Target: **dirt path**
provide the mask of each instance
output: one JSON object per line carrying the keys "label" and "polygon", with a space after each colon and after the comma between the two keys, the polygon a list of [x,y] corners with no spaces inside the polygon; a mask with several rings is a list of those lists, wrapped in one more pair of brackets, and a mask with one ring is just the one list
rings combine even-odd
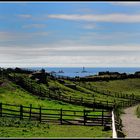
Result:
{"label": "dirt path", "polygon": [[137,118],[136,114],[135,116],[135,111],[137,106],[132,106],[134,107],[130,107],[124,110],[125,114],[122,114],[121,119],[122,119],[123,129],[122,127],[124,134],[127,136],[124,138],[140,138],[140,118]]}

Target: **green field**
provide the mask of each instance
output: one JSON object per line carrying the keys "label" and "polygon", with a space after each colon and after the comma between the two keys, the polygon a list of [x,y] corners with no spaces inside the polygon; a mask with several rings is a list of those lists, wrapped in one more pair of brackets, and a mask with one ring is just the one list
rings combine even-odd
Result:
{"label": "green field", "polygon": [[[27,122],[18,120],[14,122],[15,119],[11,121],[6,118],[1,118],[0,127],[0,137],[17,137],[21,138],[26,137],[26,138],[31,137],[43,137],[41,138],[50,137],[89,137],[94,138],[98,137],[109,138],[113,135],[111,130],[107,131],[103,131],[103,127],[101,126],[78,126],[74,125],[70,126],[71,125],[60,125],[50,124],[46,123],[44,124],[37,122]],[[0,87],[0,101],[4,103],[8,103],[17,105],[21,105],[30,106],[31,103],[33,107],[37,107],[41,106],[45,108],[54,109],[64,109],[77,110],[90,109],[86,107],[69,104],[61,101],[52,100],[48,99],[47,98],[43,99],[38,96],[33,95],[25,90],[19,86],[6,79],[4,79],[4,80]]]}
{"label": "green field", "polygon": [[[55,95],[60,95],[64,98],[70,99],[70,97],[75,99],[79,99],[83,98],[83,100],[87,100],[92,103],[96,100],[106,104],[106,101],[113,102],[114,100],[118,103],[130,100],[115,95],[119,93],[123,94],[140,96],[140,79],[138,78],[133,79],[117,80],[104,81],[92,82],[73,82],[65,79],[63,84],[58,79],[54,80],[50,78],[47,79],[47,84],[38,84],[33,80],[29,78],[27,74],[15,74],[16,78],[21,78],[25,84],[27,88],[31,86],[34,90],[38,91],[37,94],[31,93],[18,85],[12,82],[5,78],[3,81],[1,78],[0,82],[2,83],[0,86],[0,100],[2,103],[6,103],[18,105],[30,106],[31,103],[33,107],[39,107],[51,109],[75,110],[79,111],[83,111],[85,109],[90,110],[94,109],[79,105],[69,104],[71,103],[64,102],[60,99],[61,100],[53,100],[44,96],[45,95],[49,94],[49,88],[58,88],[58,91],[50,91]],[[65,125],[59,125],[50,123],[28,122],[17,120],[16,122],[6,120],[5,118],[1,118],[1,122],[0,129],[1,129],[0,134],[1,137],[80,137],[97,138],[95,137],[112,138],[112,130],[107,131],[103,131],[103,126],[87,126]],[[109,91],[110,95],[103,94],[92,89],[97,89],[97,91]],[[70,88],[64,84],[76,84],[76,88]],[[139,108],[137,108],[137,115],[140,113]],[[38,92],[41,90],[45,91],[42,97],[42,92]],[[101,115],[101,113],[93,113],[97,115]],[[11,125],[11,122],[15,122],[13,123]]]}
{"label": "green field", "polygon": [[[101,103],[105,105],[107,104],[107,102],[112,106],[114,103],[114,99],[118,105],[119,104],[125,101],[130,101],[127,99],[118,97],[113,95],[115,93],[110,93],[114,96],[109,96],[102,94],[100,94],[93,90],[89,88],[86,87],[89,86],[89,82],[85,82],[81,84],[82,83],[78,84],[76,82],[76,88],[71,88],[64,85],[66,84],[74,84],[74,83],[68,80],[64,80],[64,82],[66,83],[64,84],[61,83],[57,80],[53,80],[49,79],[47,80],[48,84],[40,84],[40,86],[33,80],[32,80],[27,76],[29,75],[16,74],[16,78],[18,79],[21,78],[25,84],[26,85],[27,85],[30,89],[31,85],[35,88],[33,89],[36,90],[40,91],[40,88],[44,90],[46,90],[44,94],[43,92],[43,95],[47,95],[49,94],[49,90],[48,89],[53,87],[58,88],[58,91],[54,92],[53,91],[50,93],[54,95],[55,92],[55,95],[55,96],[60,94],[64,98],[68,100],[69,100],[71,96],[73,99],[80,100],[82,97],[83,99],[83,100],[87,102],[87,101],[93,104],[93,102]],[[95,86],[100,90],[106,89],[106,85],[105,84],[105,88],[100,86],[100,85]],[[94,85],[94,82],[90,82],[90,86]],[[112,92],[111,89],[110,91]]]}
{"label": "green field", "polygon": [[59,109],[61,108],[66,109],[81,110],[86,109],[86,108],[82,106],[78,106],[66,103],[61,101],[52,100],[45,98],[47,99],[42,99],[38,96],[33,95],[19,86],[11,82],[6,79],[5,80],[5,81],[1,87],[0,85],[0,101],[4,103],[8,103],[12,104],[21,105],[21,104],[23,105],[30,106],[31,103],[34,107],[39,107],[39,106],[48,108]]}
{"label": "green field", "polygon": [[[61,138],[65,137],[70,138],[77,138],[75,137],[82,138],[86,138],[84,137],[91,138],[111,138],[112,136],[112,131],[103,131],[103,127],[99,126],[90,126],[92,127],[86,126],[66,125],[45,124],[41,124],[36,122],[21,122],[21,120],[19,125],[19,121],[15,121],[15,125],[7,122],[6,122],[3,127],[1,122],[0,131],[0,137],[3,138],[7,137],[14,138],[50,138],[48,137],[55,138]],[[5,122],[2,119],[3,123]]]}
{"label": "green field", "polygon": [[134,78],[136,79],[132,79],[116,80],[108,81],[107,83],[107,81],[91,82],[92,85],[97,87],[98,88],[111,91],[114,92],[119,92],[126,93],[130,95],[133,93],[135,95],[139,95],[140,97],[140,79],[138,78]]}

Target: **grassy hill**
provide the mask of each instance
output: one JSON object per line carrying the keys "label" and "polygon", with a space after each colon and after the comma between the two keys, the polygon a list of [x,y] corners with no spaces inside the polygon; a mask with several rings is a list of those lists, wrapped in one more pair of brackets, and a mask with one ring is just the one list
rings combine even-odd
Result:
{"label": "grassy hill", "polygon": [[138,78],[136,79],[131,79],[117,80],[107,81],[109,82],[104,81],[100,82],[101,81],[97,82],[92,82],[92,85],[97,87],[101,89],[109,90],[113,92],[113,91],[116,92],[121,92],[126,93],[131,95],[133,93],[135,95],[139,95],[140,97],[140,79]]}
{"label": "grassy hill", "polygon": [[[50,93],[53,97],[54,95],[56,100],[57,97],[60,100],[68,102],[70,99],[71,98],[74,100],[83,100],[80,102],[86,102],[91,104],[96,103],[101,104],[104,106],[108,106],[108,102],[111,106],[114,104],[114,100],[116,104],[122,104],[122,102],[126,102],[127,105],[128,103],[130,100],[126,98],[122,98],[118,96],[114,96],[112,93],[107,95],[103,93],[99,92],[105,88],[98,86],[96,86],[96,88],[100,89],[98,91],[94,90],[91,88],[94,82],[90,82],[90,87],[89,85],[89,82],[72,82],[68,80],[64,80],[63,79],[64,83],[59,82],[59,80],[57,79],[53,80],[48,78],[47,80],[47,84],[43,83],[38,84],[27,75],[19,74],[15,74],[15,76],[16,80],[20,81],[20,83],[28,89],[32,89],[31,91],[35,92],[39,93],[40,90],[40,95],[38,96],[49,96]],[[48,90],[51,88],[56,88],[58,89],[54,91],[50,90],[52,91]],[[75,88],[66,86],[67,85],[75,85]],[[57,96],[61,96],[62,97],[61,99]],[[74,101],[73,103],[75,104],[76,102]],[[89,86],[89,87],[88,89],[87,86]],[[94,87],[95,87],[95,85],[93,86]],[[34,91],[33,90],[34,88]]]}
{"label": "grassy hill", "polygon": [[0,87],[0,101],[6,103],[16,104],[18,105],[22,104],[28,106],[31,104],[35,107],[39,107],[40,106],[50,108],[55,108],[59,109],[62,108],[66,109],[70,109],[77,110],[75,109],[82,110],[86,107],[80,106],[78,106],[70,104],[60,101],[45,99],[40,98],[39,96],[33,95],[19,86],[6,79],[5,79],[3,83]]}
{"label": "grassy hill", "polygon": [[[40,137],[44,138],[51,137],[89,137],[94,138],[98,137],[109,138],[112,136],[112,131],[103,131],[103,126],[78,126],[62,125],[58,125],[47,123],[32,122],[26,121],[21,121],[18,119],[12,119],[0,118],[0,137],[17,137],[21,138],[26,137],[24,138],[33,137]],[[2,80],[1,78],[0,83],[1,83],[0,88],[0,102],[13,104],[20,105],[20,104],[28,106],[31,104],[35,107],[37,107],[41,106],[47,108],[53,108],[60,109],[60,108],[73,110],[77,110],[90,109],[83,106],[79,106],[70,104],[65,102],[47,99],[48,98],[43,99],[38,96],[32,94],[27,91],[14,83],[6,79]]]}
{"label": "grassy hill", "polygon": [[[76,104],[68,101],[72,99],[76,101],[76,100],[83,101],[87,101],[92,103],[95,101],[99,101],[100,104],[105,104],[105,106],[108,101],[114,103],[114,99],[118,105],[119,104],[125,101],[129,102],[130,100],[128,97],[133,94],[136,96],[140,96],[139,92],[140,90],[140,78],[130,79],[116,80],[89,82],[73,82],[67,79],[57,79],[47,78],[47,83],[43,82],[39,83],[34,79],[32,79],[28,74],[14,73],[16,74],[11,73],[11,77],[15,78],[15,82],[11,82],[6,77],[4,80],[0,77],[0,101],[5,103],[9,103],[18,105],[22,104],[23,105],[30,106],[31,103],[35,107],[43,107],[51,109],[51,108],[60,109],[80,110],[89,109],[94,109],[86,107],[81,104]],[[94,137],[92,138],[101,137],[110,138],[112,131],[103,131],[103,126],[96,126],[92,127],[86,126],[76,126],[60,125],[44,123],[40,123],[36,122],[37,123],[28,122],[16,120],[12,120],[13,124],[10,124],[11,120],[7,120],[0,117],[0,127],[1,131],[0,136],[3,137],[44,137]],[[127,98],[122,97],[122,95],[118,97],[119,93],[127,95]],[[17,121],[20,125],[17,128]],[[75,85],[73,86],[66,86],[68,85]],[[52,98],[53,96],[58,98]],[[68,99],[65,102],[64,99]],[[22,87],[18,85],[23,85]],[[15,131],[18,133],[13,133]]]}

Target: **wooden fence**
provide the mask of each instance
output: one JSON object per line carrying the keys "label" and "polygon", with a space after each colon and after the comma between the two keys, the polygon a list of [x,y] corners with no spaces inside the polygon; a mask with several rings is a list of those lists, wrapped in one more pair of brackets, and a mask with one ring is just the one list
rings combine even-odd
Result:
{"label": "wooden fence", "polygon": [[[133,94],[126,94],[121,92],[117,92],[113,91],[114,92],[111,91],[98,89],[97,87],[89,85],[86,85],[86,83],[82,84],[78,83],[75,83],[86,88],[100,94],[114,97],[119,98],[121,99],[118,99],[122,102],[119,103],[119,106],[123,108],[126,107],[134,105],[140,102],[140,96],[137,96],[132,93]],[[125,99],[129,100],[127,101],[123,100]]]}
{"label": "wooden fence", "polygon": [[101,110],[86,110],[84,109],[83,111],[73,110],[55,109],[49,109],[41,107],[33,107],[32,105],[28,106],[19,105],[15,105],[4,103],[0,103],[0,117],[7,117],[14,118],[18,118],[21,120],[26,120],[44,122],[61,124],[74,125],[79,125],[98,126],[103,126],[110,125],[110,127],[112,122],[111,117],[112,117],[111,112],[108,111],[103,109]]}
{"label": "wooden fence", "polygon": [[84,82],[85,83],[75,82],[77,83],[74,83],[78,85],[86,88],[100,94],[114,97],[119,98],[125,99],[132,100],[140,101],[140,96],[137,96],[132,93],[133,94],[127,94],[120,92],[111,91],[107,90],[102,90],[98,88],[97,87],[90,84],[88,84]]}
{"label": "wooden fence", "polygon": [[11,80],[25,89],[30,92],[43,98],[46,97],[51,99],[60,100],[65,102],[70,103],[77,105],[81,105],[92,108],[98,108],[102,109],[102,108],[111,110],[112,109],[115,102],[100,100],[96,100],[95,98],[91,100],[92,99],[86,99],[82,97],[80,98],[78,98],[70,96],[66,96],[64,92],[60,92],[59,90],[46,89],[40,86],[40,84],[35,83],[39,86],[38,90],[37,87],[32,84],[33,83],[26,81],[25,83],[22,79],[22,78],[21,76],[18,80],[18,78],[9,76],[9,80]]}
{"label": "wooden fence", "polygon": [[122,130],[123,124],[122,126],[122,121],[120,117],[120,113],[115,109],[114,110],[113,108],[114,112],[115,125],[117,136],[118,138],[125,137],[125,135],[123,131]]}
{"label": "wooden fence", "polygon": [[[95,99],[96,98],[90,99],[86,99],[82,97],[81,98],[77,98],[73,96],[66,96],[64,92],[60,92],[59,90],[46,89],[39,84],[34,85],[31,81],[26,80],[25,82],[22,78],[22,77],[17,78],[17,77],[8,76],[9,80],[11,80],[25,89],[35,95],[39,96],[41,98],[47,97],[48,98],[57,100],[61,100],[61,101],[77,105],[81,105],[86,107],[95,108],[112,110],[114,106],[122,107],[122,108],[126,107],[131,106],[138,103],[139,101],[140,100],[131,99],[127,101],[123,100],[118,103],[116,103],[116,100],[112,101]],[[38,87],[40,88],[37,88]]]}

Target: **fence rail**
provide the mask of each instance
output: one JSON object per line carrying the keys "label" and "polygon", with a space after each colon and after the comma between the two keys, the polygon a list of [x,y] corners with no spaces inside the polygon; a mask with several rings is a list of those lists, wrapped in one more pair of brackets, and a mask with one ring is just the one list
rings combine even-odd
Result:
{"label": "fence rail", "polygon": [[111,112],[107,110],[101,109],[103,110],[96,109],[98,110],[85,110],[85,109],[82,111],[76,110],[72,110],[54,109],[50,109],[39,107],[38,108],[34,107],[31,104],[28,108],[28,106],[18,105],[14,105],[2,103],[0,103],[0,117],[8,117],[12,118],[15,117],[20,119],[21,120],[35,120],[41,122],[51,122],[60,124],[79,125],[85,125],[102,126],[111,125]]}
{"label": "fence rail", "polygon": [[[121,93],[117,93],[111,94],[111,92],[99,90],[97,90],[97,87],[89,86],[89,87],[85,84],[86,88],[89,88],[92,90],[101,94],[105,94],[104,95],[116,97],[121,99],[117,104],[115,100],[113,102],[109,101],[99,100],[100,99],[96,100],[95,99],[94,97],[93,100],[86,99],[82,97],[80,98],[79,99],[73,96],[65,96],[65,93],[61,93],[51,89],[47,89],[40,86],[39,84],[35,83],[33,84],[27,77],[25,80],[22,76],[15,76],[14,74],[14,77],[8,74],[9,80],[15,81],[14,82],[27,90],[32,93],[36,95],[49,98],[57,100],[60,100],[69,103],[73,104],[80,105],[92,108],[98,108],[103,109],[101,108],[112,110],[114,105],[118,105],[118,106],[123,108],[126,107],[133,105],[140,101],[138,97],[137,97],[132,94],[131,97],[128,97],[128,94],[124,95]],[[123,100],[125,99],[129,99],[127,101]],[[38,84],[36,85],[38,86],[34,86],[34,84]]]}
{"label": "fence rail", "polygon": [[[70,97],[66,96],[65,97],[65,93],[60,93],[58,90],[58,92],[51,89],[47,89],[43,87],[39,84],[35,83],[34,84],[30,81],[27,80],[29,80],[28,77],[25,81],[24,78],[21,76],[14,76],[8,75],[9,79],[10,80],[11,80],[17,84],[24,88],[33,94],[40,96],[43,98],[46,97],[51,99],[60,100],[69,103],[77,105],[80,105],[92,108],[98,108],[103,109],[101,108],[112,110],[115,104],[116,105],[120,107],[127,107],[137,103],[138,102],[140,101],[136,100],[136,97],[132,96],[134,98],[131,98],[128,100],[127,101],[123,100],[118,103],[117,104],[115,100],[113,101],[106,101],[93,98],[92,100],[86,99],[82,97],[78,99],[78,98],[73,97],[69,96]],[[103,92],[103,94],[109,94],[104,92]],[[122,100],[123,97],[120,96]],[[33,85],[36,84],[36,86]]]}
{"label": "fence rail", "polygon": [[[10,75],[8,75],[9,80],[13,81],[14,82],[27,90],[32,93],[39,96],[44,97],[50,98],[52,99],[59,100],[70,103],[78,105],[82,105],[88,107],[94,108],[98,108],[103,109],[101,108],[112,110],[114,103],[115,102],[108,101],[98,100],[94,98],[93,100],[86,99],[82,97],[80,98],[73,97],[69,96],[69,97],[64,95],[66,94],[63,92],[61,93],[51,89],[47,89],[43,87],[39,84],[35,83],[33,83],[38,85],[36,86],[34,86],[31,81],[28,81],[27,78],[25,82],[22,76],[16,77],[15,75],[14,77]],[[39,87],[37,90],[37,86]]]}
{"label": "fence rail", "polygon": [[122,99],[127,99],[133,101],[140,101],[140,96],[137,96],[132,93],[133,94],[128,94],[120,92],[111,91],[107,90],[103,90],[102,88],[102,90],[97,87],[92,85],[89,83],[83,82],[85,83],[79,82],[75,82],[75,84],[86,88],[100,94],[114,97]]}

